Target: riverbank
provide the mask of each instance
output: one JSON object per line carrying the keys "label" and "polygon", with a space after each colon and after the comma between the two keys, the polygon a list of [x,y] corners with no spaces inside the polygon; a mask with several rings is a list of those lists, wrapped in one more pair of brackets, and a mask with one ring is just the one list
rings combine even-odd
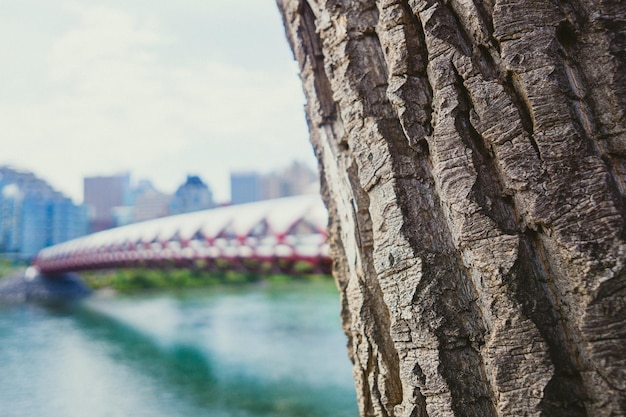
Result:
{"label": "riverbank", "polygon": [[27,271],[20,270],[0,279],[0,302],[19,303],[26,301],[51,302],[66,301],[79,299],[89,295],[91,291],[76,274],[69,273],[58,275],[52,278],[44,276],[38,273],[32,267],[25,270]]}
{"label": "riverbank", "polygon": [[332,276],[319,274],[288,275],[284,274],[259,274],[231,271],[211,272],[198,270],[180,269],[122,269],[99,271],[84,272],[80,274],[83,281],[94,290],[110,289],[122,293],[128,293],[146,290],[157,290],[199,288],[227,284],[235,285],[261,281],[280,282],[303,279],[310,280],[332,280]]}
{"label": "riverbank", "polygon": [[7,259],[0,258],[0,279],[21,272],[23,272],[28,266],[24,263],[17,262]]}
{"label": "riverbank", "polygon": [[0,300],[14,302],[38,299],[48,300],[52,298],[65,297],[74,298],[78,295],[82,297],[91,291],[112,290],[119,293],[133,293],[145,291],[201,288],[219,285],[238,285],[262,281],[273,282],[284,282],[301,280],[318,281],[332,281],[332,276],[320,274],[301,274],[297,275],[277,274],[260,274],[232,271],[208,271],[184,269],[155,269],[139,268],[81,272],[80,274],[68,273],[50,279],[39,275],[32,277],[26,277],[26,265],[19,265],[13,264],[8,261],[0,261]]}

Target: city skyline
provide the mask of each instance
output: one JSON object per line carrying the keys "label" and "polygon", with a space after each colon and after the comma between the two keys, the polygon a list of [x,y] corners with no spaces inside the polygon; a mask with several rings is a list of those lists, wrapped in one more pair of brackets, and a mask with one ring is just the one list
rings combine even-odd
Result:
{"label": "city skyline", "polygon": [[0,124],[3,128],[3,148],[0,163],[36,173],[78,203],[82,202],[82,178],[131,171],[135,179],[149,178],[159,190],[172,194],[188,173],[198,175],[211,184],[217,202],[229,201],[229,172],[245,170],[268,172],[297,159],[316,169],[303,111],[304,100],[295,64],[285,38],[280,17],[273,0],[240,0],[228,2],[188,0],[164,5],[146,1],[97,0],[87,4],[75,1],[47,2],[42,0],[8,1],[0,4],[0,54],[7,65],[0,69],[0,86],[6,94],[0,97]]}
{"label": "city skyline", "polygon": [[[131,181],[131,174],[127,172],[111,176],[83,177],[85,199],[82,204],[76,204],[62,192],[58,190],[44,178],[26,170],[16,170],[8,166],[0,166],[0,253],[22,259],[30,258],[43,248],[84,235],[134,223],[168,216],[206,210],[216,207],[210,185],[204,182],[199,176],[187,175],[186,181],[180,185],[174,194],[166,194],[157,190],[149,180]],[[231,187],[233,198],[227,206],[305,194],[315,193],[315,173],[300,162],[294,161],[289,166],[266,174],[251,172],[231,175]],[[253,179],[254,187],[250,189],[249,179]]]}
{"label": "city skyline", "polygon": [[[286,195],[292,195],[294,190],[277,190],[274,182],[278,179],[290,184],[290,188],[296,186],[298,191],[294,194],[299,194],[309,187],[313,185],[315,190],[319,186],[315,169],[298,160],[293,160],[267,171],[261,171],[252,169],[231,171],[228,178],[229,188],[232,187],[233,176],[244,174],[258,176],[260,190],[257,199],[262,200],[276,198]],[[178,188],[192,177],[197,177],[204,182],[204,178],[196,173],[187,173],[180,176],[180,181],[171,192],[162,189],[154,184],[153,178],[147,177],[137,177],[131,169],[109,174],[88,175],[80,179],[83,193],[85,192],[87,182],[97,180],[108,180],[115,177],[125,177],[129,193],[140,193],[148,189],[171,196],[175,195]],[[60,197],[71,199],[71,196],[51,182],[49,178],[34,171],[26,168],[0,163],[0,171],[7,170],[16,172],[22,175],[29,176],[42,183]],[[215,205],[227,205],[234,204],[230,198],[225,200],[215,200]],[[205,181],[211,193],[215,193],[213,184],[209,181]],[[85,198],[77,204],[86,204]],[[0,173],[0,184],[3,177],[1,171]]]}

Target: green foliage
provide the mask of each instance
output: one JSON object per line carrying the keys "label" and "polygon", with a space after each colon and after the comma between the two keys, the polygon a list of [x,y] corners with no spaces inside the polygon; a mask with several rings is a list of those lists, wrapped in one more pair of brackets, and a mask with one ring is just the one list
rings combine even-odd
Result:
{"label": "green foliage", "polygon": [[268,277],[268,281],[275,283],[278,283],[287,282],[292,280],[297,277],[285,274],[273,274]]}
{"label": "green foliage", "polygon": [[8,259],[4,258],[0,258],[0,278],[10,275],[18,271],[26,268],[28,266],[22,262],[18,262]]}
{"label": "green foliage", "polygon": [[[93,289],[111,288],[119,292],[133,292],[143,290],[170,289],[197,288],[220,284],[234,285],[254,282],[266,279],[272,282],[282,282],[297,279],[299,277],[285,274],[264,275],[245,272],[232,271],[228,270],[211,272],[202,270],[182,269],[157,269],[140,268],[136,269],[123,269],[103,271],[94,271],[81,274],[84,281]],[[311,279],[330,279],[324,275],[312,275]]]}

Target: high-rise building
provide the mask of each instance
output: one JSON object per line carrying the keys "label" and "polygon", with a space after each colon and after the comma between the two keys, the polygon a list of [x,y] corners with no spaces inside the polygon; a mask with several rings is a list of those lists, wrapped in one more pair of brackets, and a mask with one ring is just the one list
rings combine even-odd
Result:
{"label": "high-rise building", "polygon": [[278,198],[283,197],[287,195],[287,189],[284,177],[278,172],[272,172],[262,176],[261,181],[261,199],[264,200]]}
{"label": "high-rise building", "polygon": [[317,174],[310,168],[306,165],[295,160],[291,165],[284,169],[267,174],[262,176],[262,199],[268,199],[299,195],[308,193],[317,186]]}
{"label": "high-rise building", "polygon": [[310,168],[301,162],[295,161],[291,165],[284,169],[271,172],[263,175],[253,172],[231,173],[231,196],[232,204],[239,204],[249,202],[304,194],[317,191],[318,187],[317,174]]}
{"label": "high-rise building", "polygon": [[48,215],[51,226],[50,235],[48,242],[51,245],[70,240],[88,233],[88,216],[87,207],[83,205],[75,205],[70,198],[64,198],[51,201],[48,206]]}
{"label": "high-rise building", "polygon": [[131,204],[130,185],[130,174],[127,173],[110,176],[102,176],[88,177],[84,178],[84,204],[89,207],[89,216],[92,233],[117,226],[115,219],[113,210],[115,207],[128,206]]}
{"label": "high-rise building", "polygon": [[188,175],[185,183],[178,188],[171,200],[170,207],[170,214],[178,214],[192,212],[211,208],[215,207],[212,191],[198,176]]}
{"label": "high-rise building", "polygon": [[21,221],[20,228],[21,232],[20,241],[20,257],[26,258],[30,258],[36,255],[38,251],[47,246],[51,245],[51,223],[49,220],[48,208],[50,202],[36,197],[26,196],[21,203]]}
{"label": "high-rise building", "polygon": [[316,190],[319,188],[318,181],[318,174],[305,164],[295,160],[292,164],[282,171],[282,175],[285,194],[282,196],[290,196],[306,194]]}
{"label": "high-rise building", "polygon": [[85,235],[87,227],[86,210],[84,206],[75,205],[71,200],[55,190],[43,180],[38,178],[32,173],[7,167],[0,167],[0,252],[7,256],[13,256],[17,258],[26,259],[33,257],[38,251],[47,246]]}
{"label": "high-rise building", "polygon": [[237,172],[235,173],[231,173],[230,177],[231,191],[231,205],[240,204],[262,200],[262,180],[261,175],[255,172]]}
{"label": "high-rise building", "polygon": [[15,254],[19,252],[20,242],[21,206],[22,195],[19,187],[15,184],[5,184],[0,186],[0,253],[8,254],[11,253]]}
{"label": "high-rise building", "polygon": [[149,188],[135,196],[134,206],[133,221],[136,222],[167,216],[170,211],[169,207],[172,199],[171,195],[163,193],[153,188]]}

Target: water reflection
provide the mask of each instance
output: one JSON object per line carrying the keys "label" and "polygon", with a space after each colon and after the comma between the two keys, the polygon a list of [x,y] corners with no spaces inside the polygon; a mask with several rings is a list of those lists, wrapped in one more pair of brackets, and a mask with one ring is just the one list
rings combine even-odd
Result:
{"label": "water reflection", "polygon": [[[336,296],[325,287],[296,287],[287,288],[266,287],[128,298],[94,299],[80,306],[50,310],[43,317],[57,330],[64,328],[63,335],[48,346],[49,354],[56,356],[57,365],[43,371],[61,378],[55,389],[49,391],[66,402],[36,414],[42,416],[78,416],[81,410],[91,416],[137,415],[156,416],[353,416],[357,415],[344,338],[339,329]],[[0,333],[2,333],[2,312],[0,312]],[[0,392],[0,403],[6,400]],[[25,414],[7,414],[12,417]]]}

